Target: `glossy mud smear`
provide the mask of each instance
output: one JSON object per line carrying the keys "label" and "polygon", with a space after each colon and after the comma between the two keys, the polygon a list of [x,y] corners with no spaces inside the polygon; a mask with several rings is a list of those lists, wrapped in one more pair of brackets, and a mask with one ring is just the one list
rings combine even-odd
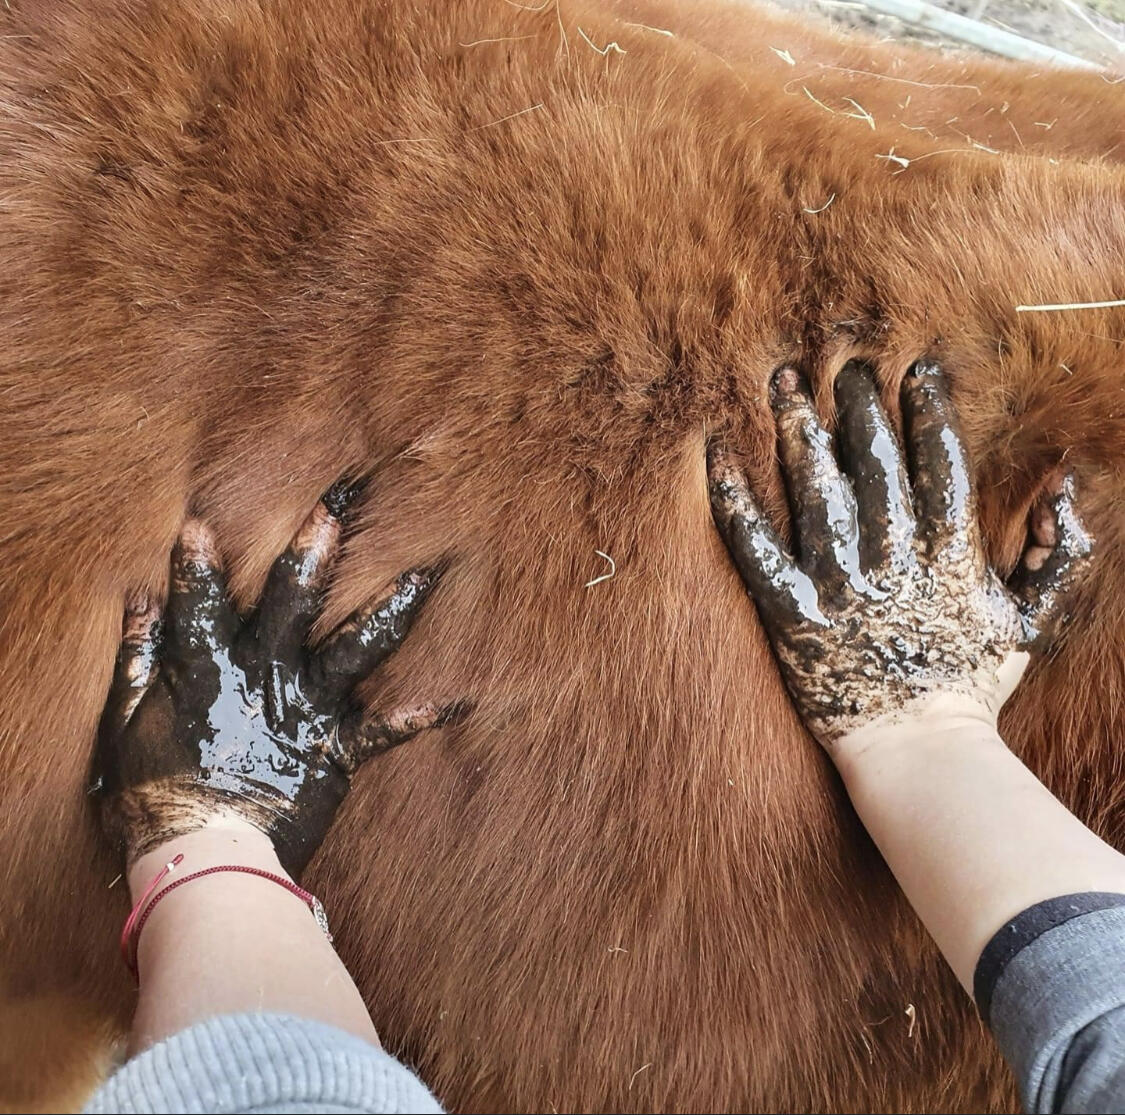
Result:
{"label": "glossy mud smear", "polygon": [[172,586],[160,640],[159,611],[146,603],[127,614],[121,657],[98,738],[108,810],[133,859],[176,835],[198,828],[217,813],[236,813],[271,835],[285,869],[299,873],[325,835],[359,765],[371,755],[450,720],[452,707],[428,704],[369,718],[352,706],[350,691],[400,646],[438,577],[435,570],[419,569],[402,574],[379,602],[353,615],[315,654],[305,644],[318,613],[329,568],[338,550],[342,518],[356,488],[335,486],[318,504],[271,571],[258,608],[246,621],[239,617],[228,599],[214,537],[197,519],[186,523],[172,557]]}
{"label": "glossy mud smear", "polygon": [[1009,588],[988,568],[980,537],[968,458],[960,438],[945,376],[936,362],[920,360],[904,378],[902,396],[909,471],[882,406],[870,367],[852,361],[841,371],[835,386],[839,420],[839,452],[819,421],[808,386],[795,368],[783,367],[774,377],[770,397],[777,424],[779,453],[793,520],[796,558],[790,555],[757,507],[745,479],[723,447],[713,447],[709,456],[710,495],[715,519],[754,600],[798,709],[814,734],[826,745],[874,719],[895,713],[936,692],[996,693],[997,679],[1011,658],[1048,639],[1070,587],[1088,561],[1091,545],[1076,510],[1072,477],[1058,484],[1033,511],[1029,549]]}

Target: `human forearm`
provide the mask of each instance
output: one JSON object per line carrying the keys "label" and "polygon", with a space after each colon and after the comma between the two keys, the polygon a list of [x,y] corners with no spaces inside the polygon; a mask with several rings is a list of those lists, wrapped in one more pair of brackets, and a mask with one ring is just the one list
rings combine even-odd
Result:
{"label": "human forearm", "polygon": [[755,500],[743,472],[726,446],[713,446],[708,461],[714,518],[751,593],[799,713],[840,770],[858,814],[959,979],[974,997],[1018,1077],[1029,1111],[1122,1111],[1125,1075],[1120,1072],[1125,995],[1119,947],[1125,896],[1125,860],[1072,816],[1005,746],[996,729],[997,717],[1033,654],[1043,651],[1066,618],[1066,600],[1090,560],[1092,544],[1079,516],[1073,476],[1048,475],[1028,517],[1026,546],[1015,570],[1005,581],[989,566],[976,514],[971,463],[958,435],[948,383],[939,365],[925,358],[908,369],[899,389],[907,453],[901,454],[871,370],[852,361],[835,376],[838,452],[821,422],[814,394],[796,367],[783,366],[772,376],[770,396],[792,517],[792,546],[787,544]]}
{"label": "human forearm", "polygon": [[814,395],[797,368],[783,365],[770,380],[779,451],[792,511],[794,553],[760,509],[738,465],[724,446],[713,447],[708,465],[714,518],[755,601],[799,713],[840,769],[858,812],[913,904],[967,988],[982,948],[1008,918],[1040,900],[1086,889],[1125,890],[1125,860],[1081,826],[1004,746],[996,732],[997,717],[1033,654],[1046,646],[1064,616],[1067,596],[1090,560],[1092,546],[1078,513],[1073,476],[1045,477],[1042,494],[1029,511],[1026,549],[1006,582],[988,564],[977,517],[971,463],[958,435],[948,380],[940,366],[927,357],[910,367],[899,388],[907,453],[901,453],[871,369],[852,361],[835,377],[838,452],[821,422]]}
{"label": "human forearm", "polygon": [[[162,898],[147,921],[137,944],[141,985],[130,1045],[131,1055],[207,1017],[253,1010],[290,1014],[331,1024],[377,1044],[378,1038],[363,1001],[327,938],[302,900],[273,881],[240,872],[220,872],[188,883]],[[156,891],[188,874],[214,866],[236,864],[254,867],[286,877],[268,838],[246,823],[229,820],[180,837],[140,858],[130,869],[129,880],[134,902],[174,854],[184,853],[184,859]]]}
{"label": "human forearm", "polygon": [[[272,568],[256,609],[240,616],[228,595],[218,541],[202,520],[188,519],[173,551],[166,605],[139,593],[127,605],[120,653],[98,732],[95,766],[104,826],[125,853],[132,895],[143,932],[134,927],[141,987],[131,1044],[133,1053],[205,1018],[242,1012],[272,1012],[327,1023],[379,1044],[363,1001],[300,893],[288,890],[326,835],[359,767],[371,757],[465,713],[466,702],[429,702],[369,715],[352,689],[397,649],[441,574],[432,566],[402,572],[381,597],[355,612],[312,650],[307,641],[319,612],[346,516],[361,487],[341,480],[326,492]],[[282,884],[245,870],[215,872],[175,885],[193,874],[232,864],[283,878]],[[183,858],[161,878],[166,862]]]}
{"label": "human forearm", "polygon": [[1103,842],[1071,814],[1010,751],[985,717],[939,712],[896,724],[872,724],[847,740],[836,761],[855,808],[910,901],[964,986],[971,992],[974,969],[984,945],[1012,916],[1046,898],[1083,891],[1125,891],[1125,857]]}

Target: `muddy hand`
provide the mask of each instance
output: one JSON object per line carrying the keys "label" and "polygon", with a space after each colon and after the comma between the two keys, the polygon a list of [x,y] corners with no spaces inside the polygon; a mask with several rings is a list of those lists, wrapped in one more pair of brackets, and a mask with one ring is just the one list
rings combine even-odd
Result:
{"label": "muddy hand", "polygon": [[781,462],[792,512],[795,557],[757,508],[744,477],[723,447],[713,447],[709,457],[710,496],[716,523],[755,602],[796,705],[813,734],[830,751],[851,732],[881,717],[908,714],[939,693],[958,694],[993,721],[1024,670],[1030,651],[1045,645],[1061,615],[1061,605],[1090,556],[1091,544],[1076,510],[1073,477],[1060,478],[1031,512],[1028,546],[1017,572],[1006,586],[988,566],[982,547],[968,459],[959,435],[945,377],[937,364],[923,360],[911,367],[901,387],[907,462],[882,407],[870,368],[854,360],[839,373],[835,387],[839,418],[839,455],[818,419],[809,388],[796,368],[783,367],[770,385]]}
{"label": "muddy hand", "polygon": [[256,613],[243,622],[229,602],[214,537],[198,519],[186,522],[172,556],[172,586],[165,613],[142,597],[129,602],[116,672],[99,729],[97,760],[107,828],[124,844],[129,861],[171,838],[199,828],[217,816],[234,814],[269,834],[287,871],[299,873],[325,836],[357,768],[368,758],[457,716],[461,704],[432,704],[366,716],[351,697],[353,687],[399,648],[438,577],[434,570],[416,569],[402,574],[379,602],[353,615],[314,652],[305,647],[308,633],[319,612],[326,577],[339,545],[342,516],[351,492],[339,484],[325,495],[272,569]]}

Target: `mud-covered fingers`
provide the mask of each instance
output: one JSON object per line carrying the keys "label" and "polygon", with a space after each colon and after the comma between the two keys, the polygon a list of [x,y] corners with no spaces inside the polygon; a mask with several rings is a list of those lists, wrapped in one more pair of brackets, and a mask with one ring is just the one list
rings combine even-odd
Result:
{"label": "mud-covered fingers", "polygon": [[315,683],[321,692],[330,697],[342,697],[374,670],[400,647],[440,576],[440,571],[433,568],[418,568],[400,575],[388,593],[375,604],[353,614],[328,640],[312,661],[311,667]]}
{"label": "mud-covered fingers", "polygon": [[321,606],[323,591],[331,565],[338,552],[344,514],[358,491],[358,486],[341,481],[331,487],[318,502],[285,551],[273,565],[259,604],[255,632],[259,645],[275,659],[294,660],[300,652]]}
{"label": "mud-covered fingers", "polygon": [[159,669],[159,646],[162,611],[160,605],[144,592],[135,592],[126,600],[122,637],[102,724],[110,730],[119,731],[125,727],[140,701],[155,679]]}
{"label": "mud-covered fingers", "polygon": [[840,470],[830,436],[820,422],[807,382],[795,368],[785,365],[774,374],[770,394],[777,427],[779,453],[789,496],[800,564],[822,591],[834,594],[859,575],[858,532],[856,502],[849,482]]}
{"label": "mud-covered fingers", "polygon": [[345,717],[339,729],[339,753],[336,761],[350,777],[366,761],[406,742],[425,731],[461,722],[471,713],[472,702],[465,700],[441,704],[433,702],[400,708],[386,714],[365,714],[357,710]]}
{"label": "mud-covered fingers", "polygon": [[170,663],[181,663],[200,657],[213,658],[217,650],[230,645],[239,627],[239,619],[229,601],[217,543],[210,529],[200,520],[192,518],[185,522],[173,551],[171,587],[166,613],[164,646],[165,656]]}
{"label": "mud-covered fingers", "polygon": [[812,581],[797,565],[755,503],[743,474],[723,447],[713,445],[708,454],[709,493],[713,517],[722,537],[771,637],[776,637],[810,622],[825,624],[819,605],[817,590]]}
{"label": "mud-covered fingers", "polygon": [[1062,615],[1065,600],[1087,567],[1093,551],[1093,543],[1077,509],[1074,476],[1068,474],[1057,481],[1033,506],[1030,513],[1028,543],[1017,569],[1009,581],[1009,586],[1016,595],[1027,623],[1033,646],[1040,647],[1050,640]]}
{"label": "mud-covered fingers", "polygon": [[871,367],[860,360],[848,361],[838,375],[835,383],[841,462],[845,471],[852,479],[858,514],[860,560],[865,574],[886,567],[897,568],[909,560],[913,553],[914,521],[904,460],[896,437],[881,403]]}
{"label": "mud-covered fingers", "polygon": [[932,360],[919,360],[909,369],[902,383],[901,399],[918,534],[932,553],[951,544],[980,549],[980,536],[969,460],[962,440],[946,377],[940,366]]}

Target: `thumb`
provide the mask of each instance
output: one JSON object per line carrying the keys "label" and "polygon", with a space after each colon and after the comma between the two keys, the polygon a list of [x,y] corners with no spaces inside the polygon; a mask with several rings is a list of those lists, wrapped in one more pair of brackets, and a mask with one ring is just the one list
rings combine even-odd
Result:
{"label": "thumb", "polygon": [[1045,495],[1031,509],[1029,520],[1029,540],[1019,565],[1009,582],[1009,588],[1015,593],[1022,613],[1030,629],[1032,648],[1041,649],[1050,642],[1063,615],[1065,601],[1089,564],[1093,545],[1077,510],[1074,474],[1066,474],[1049,487]]}

